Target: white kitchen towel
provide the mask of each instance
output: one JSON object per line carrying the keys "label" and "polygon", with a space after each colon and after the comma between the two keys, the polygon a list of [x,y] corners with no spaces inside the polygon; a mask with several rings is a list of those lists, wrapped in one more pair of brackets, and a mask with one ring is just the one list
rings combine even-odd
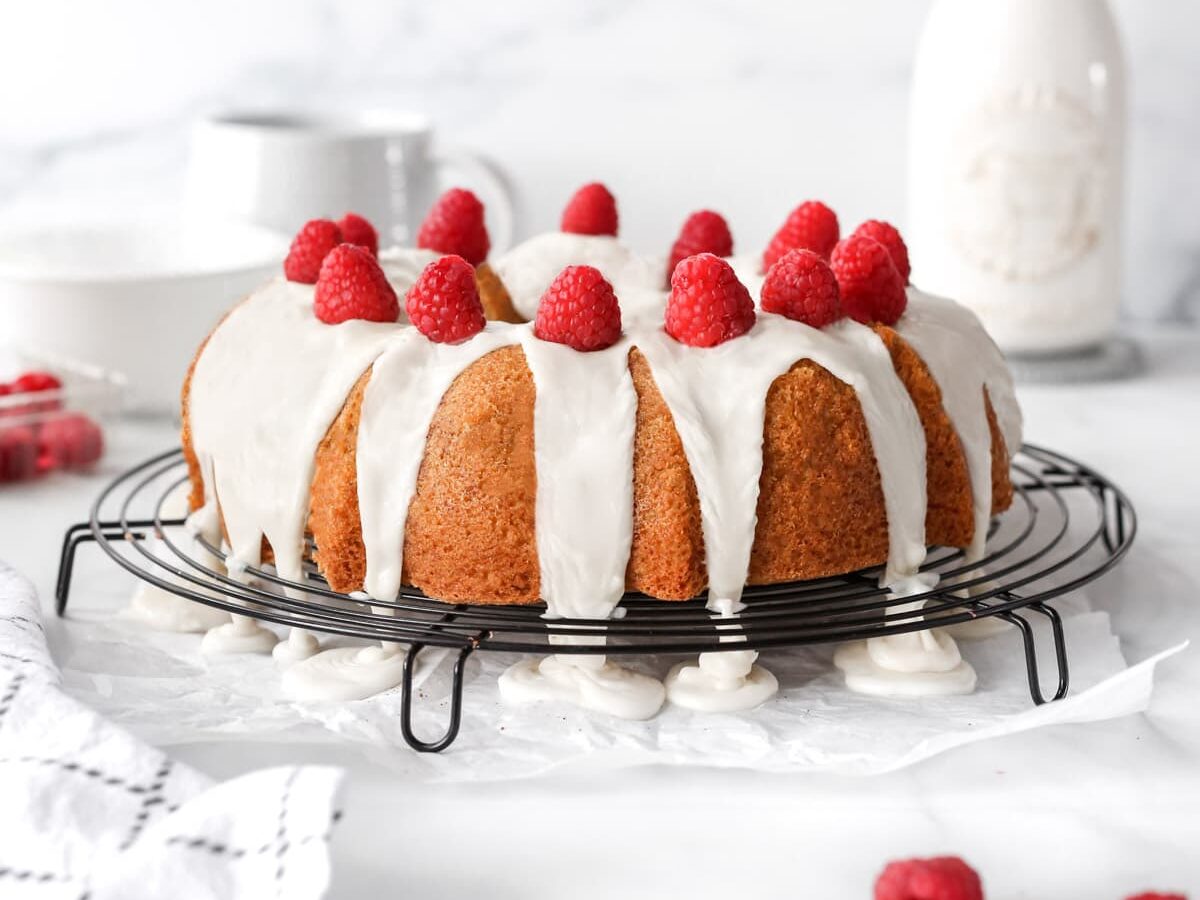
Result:
{"label": "white kitchen towel", "polygon": [[59,672],[49,656],[34,590],[24,578],[0,563],[0,897],[10,900],[131,900],[169,897],[175,900],[195,898],[305,900],[324,896],[330,882],[329,836],[339,816],[336,806],[342,772],[328,767],[285,767],[258,771],[219,785],[140,741],[59,690]]}

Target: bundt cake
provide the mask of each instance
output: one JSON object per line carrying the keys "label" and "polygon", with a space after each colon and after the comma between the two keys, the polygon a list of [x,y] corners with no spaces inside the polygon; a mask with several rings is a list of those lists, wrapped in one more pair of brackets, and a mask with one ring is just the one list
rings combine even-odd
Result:
{"label": "bundt cake", "polygon": [[[883,564],[885,584],[897,585],[917,571],[930,544],[962,547],[978,558],[991,516],[1011,503],[1008,460],[1020,445],[1020,417],[1004,360],[971,312],[898,282],[903,313],[890,324],[844,317],[821,328],[747,302],[765,291],[761,259],[692,255],[679,264],[669,291],[664,262],[637,256],[610,234],[556,233],[536,237],[488,263],[445,256],[453,247],[384,251],[378,265],[409,311],[382,322],[366,314],[331,323],[325,310],[349,302],[361,281],[323,266],[317,284],[275,279],[237,305],[210,334],[193,361],[182,389],[183,440],[196,525],[227,544],[234,568],[271,561],[284,578],[301,578],[309,536],[313,560],[333,589],[390,601],[405,584],[445,601],[499,604],[547,603],[551,615],[604,618],[627,590],[663,600],[691,599],[707,587],[710,598],[737,601],[744,585],[825,577]],[[476,301],[491,321],[472,331],[441,303],[455,281],[446,259],[475,263]],[[847,246],[837,275],[846,301],[872,283]],[[608,329],[617,302],[616,330],[601,349],[575,350],[574,337],[542,339],[565,329],[582,341]],[[463,340],[428,338],[449,330]]]}

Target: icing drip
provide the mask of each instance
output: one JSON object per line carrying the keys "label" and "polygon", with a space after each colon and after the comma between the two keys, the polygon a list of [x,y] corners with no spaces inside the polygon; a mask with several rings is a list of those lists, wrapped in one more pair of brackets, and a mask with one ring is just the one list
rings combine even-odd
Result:
{"label": "icing drip", "polygon": [[[261,540],[265,535],[274,551],[276,569],[284,579],[301,580],[305,524],[316,449],[356,380],[402,330],[396,325],[354,320],[330,327],[312,316],[312,286],[276,280],[234,309],[211,336],[194,369],[189,410],[194,448],[204,474],[205,505],[215,510],[218,497],[230,545],[229,571],[260,564]],[[208,514],[205,527],[211,529],[215,513]],[[272,346],[272,352],[261,352],[264,345]]]}
{"label": "icing drip", "polygon": [[821,331],[770,313],[761,315],[750,333],[710,349],[696,349],[678,343],[660,330],[635,341],[650,363],[657,384],[671,412],[695,481],[700,500],[711,604],[723,598],[739,599],[747,575],[755,529],[767,389],[799,359],[810,359],[856,390],[874,447],[884,495],[889,531],[888,583],[917,570],[925,555],[924,526],[926,500],[924,434],[915,407],[894,369],[885,345],[870,328],[846,320]]}
{"label": "icing drip", "polygon": [[616,665],[600,657],[573,657],[554,655],[539,660],[525,659],[513,665],[500,676],[499,687],[506,701],[517,703],[527,703],[547,700],[568,702],[581,707],[627,719],[648,719],[661,708],[666,693],[661,682]]}
{"label": "icing drip", "polygon": [[[524,353],[535,383],[534,442],[538,480],[535,523],[542,595],[549,618],[608,618],[622,597],[633,529],[633,451],[637,398],[628,367],[628,339],[604,350],[583,354],[563,345],[538,340],[527,326],[522,331]],[[507,701],[563,700],[620,717],[642,719],[654,714],[664,701],[662,683],[625,669],[599,656],[556,655],[539,661],[525,660],[508,669],[498,684]],[[554,634],[550,641],[563,644],[602,644],[602,636]]]}
{"label": "icing drip", "polygon": [[371,598],[394,601],[401,586],[403,540],[409,505],[414,494],[429,426],[445,392],[464,369],[489,352],[519,340],[522,329],[501,323],[490,323],[485,330],[459,346],[431,342],[414,329],[408,329],[377,358],[364,393],[356,449],[359,505],[366,558],[365,591]]}
{"label": "icing drip", "polygon": [[[990,399],[1008,453],[1016,453],[1022,442],[1022,417],[1016,401],[1012,378],[1001,353],[973,312],[952,301],[909,288],[909,309],[895,328],[922,358],[941,391],[943,406],[962,443],[971,486],[974,518],[973,539],[964,556],[968,564],[983,558],[992,509],[991,438],[983,393]],[[990,617],[949,626],[949,633],[962,638],[983,638],[1008,630],[1009,624],[998,618]],[[989,589],[987,581],[959,593],[968,597]],[[982,577],[983,570],[973,570],[965,578]]]}
{"label": "icing drip", "polygon": [[[953,638],[943,629],[937,628],[853,642],[839,646],[833,661],[844,673],[847,687],[858,692],[884,696],[911,697],[970,693],[975,688],[976,676],[974,669],[963,659]],[[899,580],[890,595],[898,599],[919,595],[937,586],[937,575],[922,574]],[[916,612],[924,606],[923,599],[888,607],[889,614]]]}
{"label": "icing drip", "polygon": [[623,594],[633,528],[633,452],[637,399],[627,362],[629,346],[627,339],[599,352],[581,353],[564,345],[538,340],[527,326],[521,330],[525,355],[535,384],[537,401],[534,408],[535,459],[538,475],[535,519],[542,597],[551,615],[572,618],[607,618]]}
{"label": "icing drip", "polygon": [[309,632],[300,628],[291,628],[286,639],[277,643],[274,647],[272,653],[273,657],[280,666],[285,668],[305,659],[310,658],[318,652],[320,647],[318,640]]}
{"label": "icing drip", "polygon": [[671,669],[666,679],[667,696],[672,704],[702,712],[732,712],[754,708],[774,696],[778,690],[778,681],[772,673],[760,666],[752,664],[758,654],[751,651],[715,652],[701,654],[697,663],[678,663]]}
{"label": "icing drip", "polygon": [[880,696],[903,697],[944,696],[972,693],[976,685],[976,674],[973,668],[959,656],[957,646],[943,630],[935,629],[927,632],[918,632],[928,640],[905,654],[895,653],[890,658],[891,664],[903,664],[906,668],[898,669],[880,665],[871,652],[868,642],[856,642],[839,646],[833,662],[843,671],[847,687],[857,692]]}
{"label": "icing drip", "polygon": [[[888,582],[917,569],[924,557],[925,451],[923,431],[913,403],[895,372],[885,345],[870,328],[848,321],[821,331],[776,315],[762,314],[749,334],[705,351],[683,346],[660,330],[639,342],[672,415],[695,481],[700,500],[711,608],[718,610],[740,597],[747,576],[754,537],[767,393],[772,382],[804,357],[812,360],[856,390],[875,449],[889,526]],[[701,654],[697,664],[672,671],[671,701],[697,709],[727,711],[759,704],[778,689],[773,675],[751,666],[757,655],[752,650]]]}
{"label": "icing drip", "polygon": [[973,497],[974,535],[966,556],[968,563],[982,558],[991,514],[992,490],[991,467],[991,440],[984,399],[985,391],[990,399],[1009,454],[1015,453],[1021,445],[1021,415],[1015,399],[1012,379],[1001,354],[973,313],[956,303],[909,288],[909,307],[895,329],[920,355],[941,390],[943,407],[960,438],[965,455]]}
{"label": "icing drip", "polygon": [[271,652],[278,639],[274,632],[261,626],[257,621],[250,617],[232,614],[230,622],[210,629],[204,636],[201,643],[201,652],[208,654],[253,653],[266,653]]}
{"label": "icing drip", "polygon": [[[764,702],[778,691],[778,683],[774,675],[754,663],[758,656],[757,650],[742,650],[701,653],[696,663],[679,663],[672,668],[666,679],[667,696],[673,704],[703,712],[730,712],[752,708]],[[720,619],[734,616],[740,603],[726,602],[716,617]],[[744,636],[730,635],[721,637],[721,642],[737,642],[746,640]],[[718,628],[735,628],[738,626],[718,626]]]}
{"label": "icing drip", "polygon": [[373,645],[365,647],[341,647],[327,650],[291,666],[284,671],[282,681],[284,694],[292,700],[308,701],[357,700],[366,698],[394,687],[401,682],[405,653],[395,651],[390,645]]}
{"label": "icing drip", "polygon": [[[285,671],[283,679],[283,691],[290,699],[303,701],[350,700],[364,699],[399,685],[402,678],[405,653],[403,646],[392,641],[365,647],[342,647],[330,649],[301,659]],[[376,615],[392,615],[395,611],[390,607],[370,607]],[[355,592],[352,596],[360,601],[369,599],[365,593]],[[277,658],[282,644],[276,647]]]}
{"label": "icing drip", "polygon": [[635,254],[613,237],[551,232],[534,237],[515,247],[494,262],[493,268],[507,289],[517,312],[528,321],[534,319],[541,296],[564,267],[572,265],[589,265],[598,269],[612,285],[621,303],[623,315],[633,311],[635,296],[651,303],[650,291],[656,293],[660,304],[665,275],[665,261],[646,258]]}
{"label": "icing drip", "polygon": [[[201,632],[230,621],[229,614],[222,610],[192,601],[145,581],[141,581],[122,615],[155,630],[170,632]],[[184,553],[212,567],[220,567],[220,561],[206,552],[195,539],[190,529],[186,527],[164,529]],[[183,482],[164,499],[161,514],[164,519],[182,518],[186,515],[189,486]],[[157,559],[178,568],[187,568],[161,540],[156,537],[150,539],[150,550]],[[164,570],[157,570],[161,578],[186,587],[190,590],[203,592],[204,588]]]}

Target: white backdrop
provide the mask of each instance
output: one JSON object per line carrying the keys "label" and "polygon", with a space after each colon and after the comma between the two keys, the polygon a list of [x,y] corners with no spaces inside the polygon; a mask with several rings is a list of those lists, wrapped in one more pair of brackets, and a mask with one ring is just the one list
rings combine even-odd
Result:
{"label": "white backdrop", "polygon": [[[421,3],[390,0],[207,0],[110,0],[104,3],[5,0],[0,40],[0,220],[108,210],[123,216],[156,214],[179,202],[189,122],[204,111],[227,107],[352,108],[387,106],[422,109],[433,115],[444,141],[483,149],[510,172],[523,200],[518,229],[524,234],[553,225],[564,198],[584,180],[603,179],[619,194],[626,237],[644,249],[665,249],[686,212],[705,204],[726,212],[742,247],[759,247],[794,201],[813,195],[833,204],[848,224],[873,214],[903,223],[907,94],[912,52],[929,0],[639,2],[523,0]],[[1138,318],[1200,319],[1200,51],[1200,5],[1190,0],[1113,0],[1132,64],[1132,137],[1127,236],[1126,307]]]}

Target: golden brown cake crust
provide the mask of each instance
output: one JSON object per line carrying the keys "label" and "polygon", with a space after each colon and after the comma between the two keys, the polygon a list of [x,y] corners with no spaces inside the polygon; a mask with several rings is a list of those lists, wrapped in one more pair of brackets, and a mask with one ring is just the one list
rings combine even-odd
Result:
{"label": "golden brown cake crust", "polygon": [[[535,388],[520,346],[509,346],[486,355],[463,371],[445,394],[432,421],[405,532],[403,581],[435,597],[456,602],[513,604],[538,601],[539,572],[534,524],[536,487],[533,422]],[[836,575],[887,561],[888,536],[882,489],[869,432],[854,390],[814,362],[802,359],[773,383],[767,395],[758,519],[748,581],[758,584]],[[686,599],[700,593],[706,582],[698,493],[673,421],[643,354],[633,348],[628,361],[638,399],[634,454],[634,530],[626,587],[662,599]],[[360,377],[317,450],[308,524],[317,546],[316,562],[334,590],[361,590],[365,565],[358,506],[355,448],[367,372]],[[918,410],[926,436],[928,493],[927,536],[930,543],[965,547],[973,530],[970,487],[961,443],[941,404],[941,391],[918,355],[892,328],[876,328]],[[1012,502],[1008,456],[989,400],[984,396],[992,438],[993,507],[998,513]],[[201,475],[192,447],[188,408],[194,359],[183,387],[183,446],[192,483],[192,509],[204,502]]]}
{"label": "golden brown cake crust", "polygon": [[365,552],[361,532],[357,487],[356,442],[364,391],[372,370],[368,369],[353,386],[339,414],[329,428],[316,452],[309,507],[309,528],[315,544],[314,560],[331,587],[342,594],[360,590],[365,576]]}
{"label": "golden brown cake crust", "polygon": [[520,323],[527,321],[516,311],[506,287],[490,265],[485,260],[475,271],[477,285],[486,319],[490,321],[500,321],[510,323]]}
{"label": "golden brown cake crust", "polygon": [[681,600],[695,597],[705,586],[705,556],[697,489],[670,411],[655,382],[648,363],[635,347],[629,353],[629,367],[638,399],[634,451],[634,507],[633,540],[626,578],[627,589],[636,590],[661,599]]}

